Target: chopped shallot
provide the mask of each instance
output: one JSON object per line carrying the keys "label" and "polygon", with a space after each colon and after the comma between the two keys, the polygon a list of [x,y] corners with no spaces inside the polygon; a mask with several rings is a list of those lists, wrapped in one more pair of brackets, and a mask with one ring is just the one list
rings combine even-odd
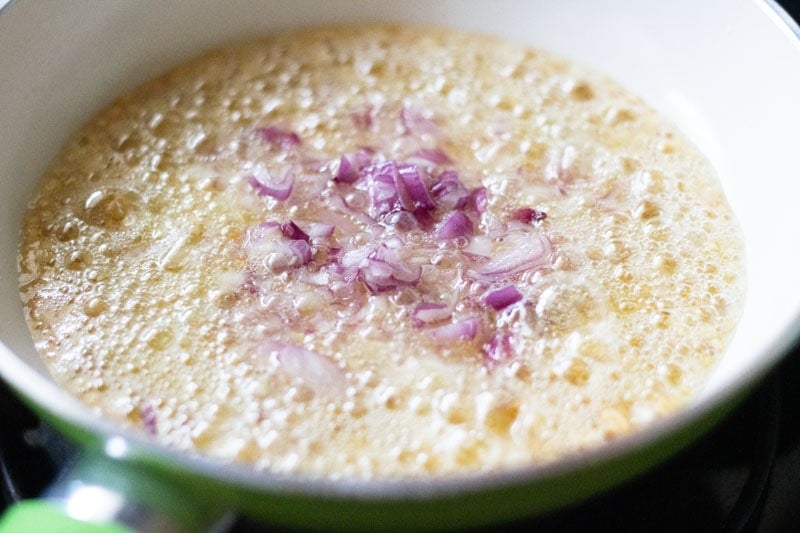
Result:
{"label": "chopped shallot", "polygon": [[465,215],[458,211],[451,213],[447,219],[442,223],[436,233],[437,240],[444,240],[453,239],[459,237],[470,237],[474,231],[473,225],[470,219]]}
{"label": "chopped shallot", "polygon": [[303,240],[290,240],[285,246],[290,250],[293,257],[288,266],[299,266],[307,264],[312,260],[312,251],[308,242]]}
{"label": "chopped shallot", "polygon": [[356,273],[357,277],[361,279],[373,293],[380,293],[397,287],[414,285],[420,280],[422,273],[421,267],[409,265],[400,257],[398,250],[402,245],[402,240],[396,237],[387,240],[376,247],[368,246],[351,250],[343,255],[340,262],[345,269]]}
{"label": "chopped shallot", "polygon": [[357,151],[353,157],[358,170],[360,170],[372,164],[372,156],[375,152],[373,150],[367,147],[363,147],[358,151]]}
{"label": "chopped shallot", "polygon": [[490,237],[483,235],[476,235],[470,239],[469,243],[461,250],[464,254],[474,259],[487,259],[493,254],[493,241]]}
{"label": "chopped shallot", "polygon": [[484,358],[484,364],[494,364],[503,362],[512,359],[516,354],[511,341],[512,338],[510,333],[499,331],[492,335],[489,341],[483,346]]}
{"label": "chopped shallot", "polygon": [[367,106],[365,110],[361,112],[353,112],[350,116],[352,120],[355,127],[362,130],[366,130],[371,128],[373,124],[373,113],[374,109],[372,105]]}
{"label": "chopped shallot", "polygon": [[264,268],[273,272],[280,272],[289,268],[302,266],[309,263],[313,256],[308,236],[292,222],[284,224],[278,224],[274,222],[264,222],[248,230],[245,245],[245,251],[249,262],[255,268]]}
{"label": "chopped shallot", "polygon": [[465,208],[478,214],[483,214],[486,210],[488,206],[488,200],[487,189],[484,187],[480,187],[471,191],[466,200]]}
{"label": "chopped shallot", "polygon": [[331,236],[335,230],[335,225],[327,223],[319,222],[311,222],[303,224],[306,228],[306,233],[313,239],[319,239]]}
{"label": "chopped shallot", "polygon": [[396,165],[397,170],[395,175],[396,183],[401,203],[404,208],[409,211],[414,212],[418,210],[429,210],[434,208],[435,204],[433,199],[428,192],[421,174],[421,170],[417,165],[405,163]]}
{"label": "chopped shallot", "polygon": [[415,215],[403,209],[390,212],[383,218],[383,222],[388,225],[395,227],[401,231],[410,231],[418,228],[420,225]]}
{"label": "chopped shallot", "polygon": [[510,233],[504,239],[500,253],[490,257],[488,261],[480,265],[475,272],[481,277],[496,280],[503,279],[524,271],[535,270],[545,267],[551,262],[552,246],[547,236],[534,233]]}
{"label": "chopped shallot", "polygon": [[418,210],[414,212],[414,216],[418,223],[420,228],[425,231],[429,231],[433,228],[435,220],[433,216],[433,210]]}
{"label": "chopped shallot", "polygon": [[542,211],[530,208],[519,208],[511,213],[511,219],[528,223],[540,222],[547,218],[547,214]]}
{"label": "chopped shallot", "polygon": [[523,299],[522,295],[513,284],[491,292],[484,299],[485,303],[496,310],[501,310]]}
{"label": "chopped shallot", "polygon": [[444,343],[454,341],[459,341],[472,340],[476,335],[478,327],[478,319],[473,317],[427,330],[428,334],[437,341]]}
{"label": "chopped shallot", "polygon": [[445,171],[431,187],[431,193],[438,205],[448,210],[463,208],[466,204],[469,193],[461,181],[455,171]]}
{"label": "chopped shallot", "polygon": [[157,423],[157,415],[155,409],[151,404],[147,404],[140,409],[140,415],[142,426],[147,433],[154,436],[158,434]]}
{"label": "chopped shallot", "polygon": [[296,345],[269,341],[265,341],[258,346],[256,351],[259,356],[276,357],[280,367],[286,374],[299,379],[306,385],[317,393],[337,396],[343,394],[346,387],[346,377],[343,371],[327,357],[318,353]]}
{"label": "chopped shallot", "polygon": [[286,170],[281,178],[274,178],[266,168],[259,164],[254,170],[254,173],[247,178],[248,183],[256,192],[260,196],[269,196],[279,200],[286,200],[291,194],[294,184],[294,177],[291,169]]}
{"label": "chopped shallot", "polygon": [[346,155],[342,155],[340,158],[339,166],[334,177],[336,181],[347,183],[354,183],[359,177],[358,170],[354,166]]}
{"label": "chopped shallot", "polygon": [[411,315],[415,324],[420,325],[434,323],[449,318],[452,314],[452,310],[447,304],[439,303],[424,303],[417,305]]}
{"label": "chopped shallot", "polygon": [[308,234],[298,227],[293,221],[288,221],[290,222],[279,225],[284,236],[292,240],[298,240],[305,241],[306,243],[310,242],[310,238]]}
{"label": "chopped shallot", "polygon": [[367,180],[367,184],[370,200],[369,214],[374,219],[379,220],[383,215],[401,208],[399,194],[397,188],[397,164],[393,161],[388,161],[382,164],[370,166],[364,169],[364,174]]}
{"label": "chopped shallot", "polygon": [[432,114],[428,112],[424,112],[410,105],[404,105],[400,112],[400,122],[406,133],[413,133],[420,134],[437,132],[438,128],[432,119]]}
{"label": "chopped shallot", "polygon": [[260,138],[269,144],[281,148],[285,150],[302,144],[300,137],[296,133],[272,126],[257,128],[256,132]]}
{"label": "chopped shallot", "polygon": [[412,267],[401,260],[396,250],[384,242],[368,255],[366,263],[362,263],[360,270],[361,277],[372,292],[376,293],[402,286],[413,285],[417,283],[421,277],[421,267]]}
{"label": "chopped shallot", "polygon": [[[385,160],[383,154],[363,146],[358,152],[341,155],[337,167],[327,160],[338,186],[328,188],[316,195],[322,204],[315,219],[281,222],[268,221],[249,229],[244,245],[248,264],[248,283],[256,293],[267,281],[265,269],[275,274],[288,272],[292,279],[316,290],[327,289],[327,301],[359,299],[412,286],[424,298],[431,282],[435,283],[433,255],[445,252],[474,285],[472,293],[483,293],[483,305],[498,312],[525,299],[515,285],[497,283],[519,274],[546,268],[552,260],[552,245],[548,237],[530,226],[547,218],[547,214],[527,206],[513,210],[505,221],[486,213],[489,203],[489,191],[483,185],[468,190],[455,170],[439,171],[435,167],[453,162],[442,150],[421,148],[411,136],[405,136],[414,154],[406,161]],[[413,324],[441,344],[479,339],[486,364],[495,364],[515,357],[512,335],[493,327],[484,332],[481,316],[454,317],[458,300],[447,303],[419,302],[410,312]],[[272,353],[286,373],[300,379],[317,392],[345,388],[344,372],[326,357],[302,347],[270,341],[258,348]],[[260,195],[268,195],[280,200],[288,198],[295,183],[291,169],[276,181],[261,164],[247,180]],[[400,117],[408,132],[424,133],[434,126],[428,117],[405,106]],[[268,142],[286,148],[300,144],[299,136],[273,128],[258,130]],[[307,189],[302,174],[297,184],[298,191]],[[332,176],[329,171],[322,181],[328,185]],[[316,261],[312,267],[289,271]],[[430,172],[442,172],[433,179]],[[439,294],[444,287],[433,287]]]}
{"label": "chopped shallot", "polygon": [[422,159],[436,165],[446,165],[452,163],[452,161],[448,155],[444,151],[439,148],[429,149],[422,148],[415,152],[412,157]]}

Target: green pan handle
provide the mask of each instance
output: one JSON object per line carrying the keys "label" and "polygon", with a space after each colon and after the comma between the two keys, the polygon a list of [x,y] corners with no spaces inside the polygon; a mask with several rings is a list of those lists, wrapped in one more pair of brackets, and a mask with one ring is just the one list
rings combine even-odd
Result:
{"label": "green pan handle", "polygon": [[40,499],[23,501],[11,507],[0,520],[0,533],[66,532],[71,533],[195,532],[208,530],[215,526],[219,527],[232,517],[211,505],[201,503],[184,488],[129,461],[113,459],[97,451],[83,456],[48,489]]}
{"label": "green pan handle", "polygon": [[133,533],[132,529],[116,523],[97,523],[81,521],[67,515],[65,509],[55,503],[48,500],[24,500],[11,507],[0,519],[0,533]]}

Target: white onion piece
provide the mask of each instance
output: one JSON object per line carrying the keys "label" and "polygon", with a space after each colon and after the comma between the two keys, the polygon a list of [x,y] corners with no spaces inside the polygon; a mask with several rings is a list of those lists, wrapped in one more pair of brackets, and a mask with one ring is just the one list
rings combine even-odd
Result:
{"label": "white onion piece", "polygon": [[282,236],[282,232],[279,224],[275,222],[267,221],[247,229],[246,233],[245,246],[248,247],[253,247],[268,241],[274,240]]}
{"label": "white onion piece", "polygon": [[478,327],[478,319],[473,317],[427,330],[428,334],[437,341],[444,343],[448,342],[472,340],[476,335]]}
{"label": "white onion piece", "polygon": [[347,275],[354,271],[373,293],[379,293],[402,286],[416,285],[422,276],[422,266],[411,265],[399,255],[398,251],[403,247],[404,241],[398,236],[393,236],[377,246],[365,246],[349,250],[342,255],[340,263],[345,270],[344,276],[346,280],[352,281],[354,277]]}
{"label": "white onion piece", "polygon": [[253,169],[253,174],[247,177],[248,184],[252,187],[259,196],[269,196],[279,200],[286,200],[290,195],[294,186],[294,175],[291,168],[286,169],[283,173],[282,177],[276,177],[266,169],[267,168],[260,164]]}
{"label": "white onion piece", "polygon": [[391,250],[379,248],[375,255],[369,259],[384,263],[392,268],[392,277],[397,283],[397,285],[411,285],[417,283],[421,276],[421,267],[412,267],[399,258],[399,256]]}
{"label": "white onion piece", "polygon": [[346,268],[353,267],[360,267],[365,261],[374,251],[375,247],[369,245],[349,250],[342,255],[340,262],[341,265]]}
{"label": "white onion piece", "polygon": [[335,230],[335,225],[333,224],[318,222],[304,222],[303,225],[306,229],[306,233],[313,239],[320,239],[331,236]]}
{"label": "white onion piece", "polygon": [[501,249],[495,252],[487,261],[479,266],[475,271],[478,276],[495,280],[509,277],[520,272],[540,269],[550,264],[552,252],[552,246],[549,239],[544,235],[529,233],[510,233],[497,246]]}
{"label": "white onion piece", "polygon": [[[308,236],[293,223],[279,224],[272,222],[265,222],[248,229],[244,246],[247,258],[252,267],[256,269],[262,268],[275,273],[281,272],[287,269],[308,264],[312,258],[312,251],[308,240]],[[287,233],[299,237],[295,238],[286,237]]]}
{"label": "white onion piece", "polygon": [[298,273],[298,279],[309,285],[320,287],[328,287],[331,283],[331,273],[327,270],[322,269],[316,272],[309,269],[304,269]]}
{"label": "white onion piece", "polygon": [[330,208],[324,215],[320,215],[320,219],[335,224],[343,234],[356,234],[363,230],[360,225],[366,226],[367,232],[371,229],[375,231],[380,230],[381,226],[373,219],[364,213],[349,207],[341,196],[334,194],[325,194],[322,199],[326,206]]}
{"label": "white onion piece", "polygon": [[215,285],[217,289],[226,294],[234,293],[242,288],[247,280],[247,276],[244,272],[234,271],[224,271],[217,275],[215,281]]}
{"label": "white onion piece", "polygon": [[405,244],[405,240],[399,235],[393,235],[385,240],[382,244],[387,248],[397,250],[402,248]]}
{"label": "white onion piece", "polygon": [[359,271],[360,277],[371,291],[377,294],[395,288],[399,285],[394,277],[394,270],[391,265],[384,262],[373,259],[367,259],[365,263],[360,266]]}
{"label": "white onion piece", "polygon": [[299,379],[307,386],[317,393],[333,396],[339,396],[344,394],[347,384],[346,377],[343,370],[325,356],[300,346],[270,341],[265,341],[258,346],[257,353],[262,356],[274,356],[277,360],[282,371],[291,376]]}
{"label": "white onion piece", "polygon": [[476,235],[470,239],[469,243],[461,250],[464,254],[474,259],[487,259],[492,255],[494,246],[493,241],[490,237],[483,235]]}
{"label": "white onion piece", "polygon": [[428,324],[441,321],[449,318],[452,314],[452,310],[449,305],[441,303],[423,303],[416,306],[412,313],[412,318],[416,325]]}
{"label": "white onion piece", "polygon": [[419,282],[422,274],[421,266],[413,267],[402,261],[394,249],[381,245],[370,256],[366,264],[361,269],[362,278],[369,288],[376,293],[402,286],[414,285]]}
{"label": "white onion piece", "polygon": [[419,224],[417,218],[410,212],[403,210],[396,210],[385,215],[383,219],[383,223],[405,232],[411,231],[419,228]]}

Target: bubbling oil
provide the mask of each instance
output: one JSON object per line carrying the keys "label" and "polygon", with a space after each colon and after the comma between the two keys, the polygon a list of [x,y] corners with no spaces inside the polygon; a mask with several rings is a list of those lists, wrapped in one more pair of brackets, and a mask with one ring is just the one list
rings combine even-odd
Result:
{"label": "bubbling oil", "polygon": [[[561,59],[493,38],[431,28],[371,26],[303,31],[220,49],[141,86],[100,113],[75,135],[47,171],[24,219],[19,263],[21,296],[35,344],[58,382],[101,414],[174,448],[271,471],[306,472],[334,478],[435,475],[546,463],[628,434],[678,410],[698,391],[721,354],[739,316],[744,281],[742,240],[710,164],[670,124],[614,82]],[[476,238],[445,242],[418,228],[369,220],[369,196],[357,187],[346,189],[334,179],[340,155],[367,150],[373,159],[411,161],[421,148],[445,152],[444,168],[455,171],[467,189],[486,188],[487,208],[476,222]],[[337,261],[337,245],[357,249],[388,235],[402,237],[404,259],[421,272],[420,281],[381,293],[358,281],[324,277],[322,265]],[[465,249],[503,255],[508,218],[519,208],[534,208],[548,216],[524,227],[553,245],[545,265],[497,281],[470,274],[472,262]],[[333,234],[312,238],[311,262],[298,266],[268,243],[251,250],[255,226],[291,221],[304,228],[333,224]],[[440,341],[412,318],[421,302],[450,306],[454,317],[479,317],[477,337]],[[260,168],[295,181],[288,199],[256,194],[247,179]],[[521,294],[520,303],[496,310],[482,302],[488,290],[512,284]],[[486,353],[494,331],[497,352]]]}

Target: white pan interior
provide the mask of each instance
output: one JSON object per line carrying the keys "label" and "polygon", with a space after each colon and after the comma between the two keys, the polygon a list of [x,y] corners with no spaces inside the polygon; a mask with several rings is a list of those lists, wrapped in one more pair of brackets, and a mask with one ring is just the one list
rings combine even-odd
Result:
{"label": "white pan interior", "polygon": [[0,271],[0,373],[39,402],[72,419],[85,419],[87,412],[63,398],[63,393],[44,383],[46,373],[28,337],[17,290],[16,262],[19,221],[37,178],[70,132],[125,90],[215,44],[300,25],[332,22],[387,21],[444,25],[506,36],[578,61],[614,77],[673,120],[708,156],[721,176],[730,201],[744,231],[747,250],[748,286],[746,307],[737,335],[699,400],[720,402],[767,370],[785,350],[800,328],[800,289],[797,270],[800,259],[800,225],[795,216],[800,195],[800,105],[800,40],[768,1],[737,0],[642,2],[634,0],[449,1],[255,2],[73,2],[10,2],[0,14]]}

